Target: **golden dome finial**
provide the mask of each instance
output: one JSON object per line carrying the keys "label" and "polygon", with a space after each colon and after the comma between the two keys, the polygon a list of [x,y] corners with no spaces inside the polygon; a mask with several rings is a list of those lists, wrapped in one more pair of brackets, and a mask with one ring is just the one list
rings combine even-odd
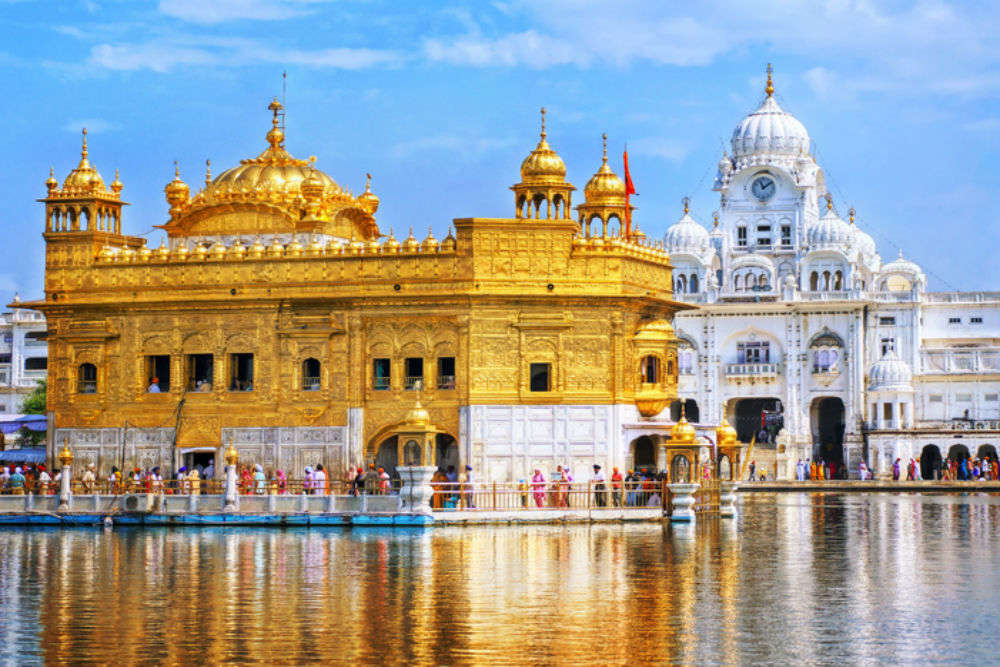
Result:
{"label": "golden dome finial", "polygon": [[602,132],[602,162],[607,165],[607,134]]}
{"label": "golden dome finial", "polygon": [[174,159],[175,171],[175,179],[179,181],[179,164],[178,160]]}
{"label": "golden dome finial", "polygon": [[546,108],[541,106],[541,129],[540,136],[543,141],[547,137],[546,130]]}
{"label": "golden dome finial", "polygon": [[123,183],[120,181],[119,170],[120,169],[116,168],[114,181],[110,184],[110,188],[117,196],[123,188]]}
{"label": "golden dome finial", "polygon": [[82,145],[81,156],[83,160],[86,160],[88,156],[87,135],[87,128],[83,126],[82,131]]}
{"label": "golden dome finial", "polygon": [[54,167],[50,167],[50,173],[48,178],[45,183],[47,188],[50,193],[56,190],[58,186],[58,182],[54,176]]}
{"label": "golden dome finial", "polygon": [[684,215],[687,215],[689,212],[690,199],[687,195],[682,199]]}
{"label": "golden dome finial", "polygon": [[205,181],[207,187],[211,182],[211,163],[210,159],[206,159],[206,164]]}
{"label": "golden dome finial", "polygon": [[855,222],[855,211],[854,207],[850,207],[849,210],[849,220],[850,224],[854,224]]}
{"label": "golden dome finial", "polygon": [[824,196],[826,200],[827,210],[830,211],[833,209],[832,198],[832,196],[828,191]]}
{"label": "golden dome finial", "polygon": [[718,228],[719,220],[719,216],[717,211],[713,213],[713,228]]}
{"label": "golden dome finial", "polygon": [[280,126],[279,115],[283,111],[283,107],[276,96],[268,107],[273,113],[272,124],[272,128],[267,135],[267,141],[271,144],[272,148],[278,148],[283,144],[284,136],[284,131]]}
{"label": "golden dome finial", "polygon": [[768,97],[773,97],[774,89],[772,77],[772,67],[771,63],[767,63],[767,82],[766,86],[765,91]]}

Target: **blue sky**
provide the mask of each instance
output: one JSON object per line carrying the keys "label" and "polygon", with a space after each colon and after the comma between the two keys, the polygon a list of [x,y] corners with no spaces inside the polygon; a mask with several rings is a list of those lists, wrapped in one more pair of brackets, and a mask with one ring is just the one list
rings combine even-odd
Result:
{"label": "blue sky", "polygon": [[367,171],[382,202],[377,221],[400,237],[411,225],[421,239],[430,225],[440,239],[454,217],[511,215],[520,162],[537,140],[539,106],[549,108],[549,141],[567,163],[569,180],[581,189],[600,163],[600,135],[607,131],[616,172],[626,140],[639,197],[635,221],[657,238],[681,215],[681,198],[689,194],[695,217],[708,224],[719,199],[710,189],[717,161],[734,127],[762,98],[765,63],[774,62],[778,101],[806,125],[840,211],[851,205],[887,260],[900,248],[926,269],[931,289],[1000,289],[996,205],[1000,170],[996,167],[1000,121],[1000,18],[989,2],[841,0],[705,1],[694,3],[583,0],[471,2],[380,0],[0,0],[0,60],[5,72],[6,157],[1,167],[0,219],[7,248],[0,271],[0,298],[41,296],[44,257],[42,197],[50,164],[61,181],[79,159],[80,127],[89,127],[90,158],[109,182],[118,166],[129,203],[123,228],[157,246],[168,209],[162,195],[176,158],[189,185],[200,185],[208,157],[216,174],[263,149],[270,118],[265,106],[281,89],[281,72],[288,71],[286,147],[298,157],[318,156],[317,165],[341,184],[360,191]]}

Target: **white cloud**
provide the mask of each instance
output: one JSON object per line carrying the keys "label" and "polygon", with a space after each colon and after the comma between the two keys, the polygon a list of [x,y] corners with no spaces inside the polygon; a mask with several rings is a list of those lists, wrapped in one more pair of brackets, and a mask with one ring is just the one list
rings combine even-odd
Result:
{"label": "white cloud", "polygon": [[77,133],[81,132],[82,128],[86,128],[89,134],[99,134],[117,130],[121,128],[120,124],[114,122],[96,118],[81,119],[71,120],[64,124],[62,128],[63,130]]}
{"label": "white cloud", "polygon": [[283,20],[300,16],[310,11],[307,6],[324,0],[160,0],[159,11],[163,14],[189,22],[203,24],[213,24],[237,20]]}
{"label": "white cloud", "polygon": [[988,117],[963,124],[963,129],[970,131],[989,131],[991,132],[1000,130],[1000,117]]}
{"label": "white cloud", "polygon": [[291,49],[278,49],[262,41],[236,38],[210,38],[194,40],[189,38],[156,39],[141,43],[99,44],[91,49],[89,64],[104,69],[125,71],[150,70],[157,72],[168,72],[178,67],[212,65],[233,67],[256,63],[272,63],[313,67],[357,70],[378,65],[391,64],[401,60],[398,53],[365,48],[333,48],[313,50]]}

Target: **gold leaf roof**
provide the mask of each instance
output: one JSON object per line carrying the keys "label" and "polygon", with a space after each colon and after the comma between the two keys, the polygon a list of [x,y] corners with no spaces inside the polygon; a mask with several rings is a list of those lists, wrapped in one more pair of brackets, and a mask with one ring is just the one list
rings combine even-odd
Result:
{"label": "gold leaf roof", "polygon": [[593,175],[584,188],[585,201],[589,204],[607,204],[624,205],[626,200],[626,187],[624,183],[609,167],[607,156],[607,134],[602,135],[603,143],[603,151],[602,164],[598,171]]}

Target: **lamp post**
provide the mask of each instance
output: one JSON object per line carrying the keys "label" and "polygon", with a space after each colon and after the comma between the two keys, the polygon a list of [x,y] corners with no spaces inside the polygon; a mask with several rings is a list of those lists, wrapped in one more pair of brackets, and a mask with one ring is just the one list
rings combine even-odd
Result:
{"label": "lamp post", "polygon": [[64,446],[58,457],[61,464],[62,464],[60,482],[60,492],[58,509],[61,511],[69,510],[69,505],[71,498],[71,466],[73,459],[72,453],[68,447],[68,439],[64,439]]}
{"label": "lamp post", "polygon": [[236,467],[239,460],[238,453],[234,446],[231,437],[229,446],[224,453],[224,459],[226,463],[226,474],[223,511],[228,512],[235,512],[238,508],[238,496],[236,480]]}

